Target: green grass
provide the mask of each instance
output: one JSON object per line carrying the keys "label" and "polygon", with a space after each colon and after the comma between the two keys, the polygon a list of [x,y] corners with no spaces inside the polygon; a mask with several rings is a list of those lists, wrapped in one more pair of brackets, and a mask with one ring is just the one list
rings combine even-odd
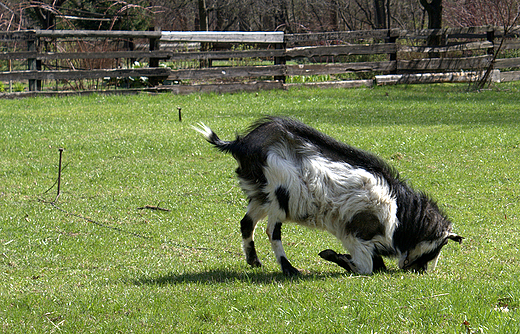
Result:
{"label": "green grass", "polygon": [[[379,333],[519,333],[520,321],[519,199],[520,195],[520,84],[503,84],[490,91],[467,93],[464,85],[401,86],[346,90],[337,89],[323,90],[300,89],[226,95],[159,95],[34,98],[1,101],[0,115],[0,333],[80,332],[134,333],[228,333],[232,332]],[[318,252],[328,247],[340,251],[340,244],[328,234],[288,224],[284,225],[283,241],[290,260],[305,272],[297,279],[287,279],[280,274],[261,223],[256,234],[257,246],[264,268],[249,269],[241,252],[239,225],[247,204],[234,178],[235,163],[231,156],[218,153],[189,127],[201,121],[214,129],[222,138],[231,139],[254,120],[268,114],[293,116],[343,141],[371,151],[388,160],[415,187],[430,193],[453,220],[455,231],[466,238],[462,245],[452,243],[445,247],[436,271],[423,275],[399,271],[394,261],[387,261],[390,271],[367,277],[347,274],[340,268],[319,259]],[[59,208],[92,220],[71,216],[42,201],[53,201],[57,186],[46,192],[57,179],[58,147],[65,147]],[[148,204],[172,210],[168,212],[137,209]],[[183,121],[179,123],[177,107],[182,107]]]}

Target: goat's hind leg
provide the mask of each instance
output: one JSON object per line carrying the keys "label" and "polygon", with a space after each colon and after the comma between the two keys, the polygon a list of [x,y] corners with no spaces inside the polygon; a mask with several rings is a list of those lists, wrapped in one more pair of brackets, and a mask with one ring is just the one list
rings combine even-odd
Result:
{"label": "goat's hind leg", "polygon": [[270,214],[267,229],[267,233],[269,237],[273,251],[284,275],[289,276],[294,276],[300,274],[299,270],[292,266],[292,265],[287,258],[281,240],[281,230],[282,224],[278,219],[273,220]]}
{"label": "goat's hind leg", "polygon": [[254,242],[254,233],[256,226],[259,221],[265,217],[265,213],[261,213],[263,212],[252,201],[248,207],[248,211],[241,221],[241,231],[243,242],[243,248],[247,263],[253,267],[260,267],[262,264],[258,258]]}

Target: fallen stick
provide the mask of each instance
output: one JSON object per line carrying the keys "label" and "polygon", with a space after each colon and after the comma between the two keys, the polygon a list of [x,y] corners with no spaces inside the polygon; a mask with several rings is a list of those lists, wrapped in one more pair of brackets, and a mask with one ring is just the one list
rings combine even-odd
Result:
{"label": "fallen stick", "polygon": [[156,210],[170,212],[170,210],[168,209],[163,208],[156,206],[145,205],[144,207],[139,207],[136,209],[141,210],[145,209]]}

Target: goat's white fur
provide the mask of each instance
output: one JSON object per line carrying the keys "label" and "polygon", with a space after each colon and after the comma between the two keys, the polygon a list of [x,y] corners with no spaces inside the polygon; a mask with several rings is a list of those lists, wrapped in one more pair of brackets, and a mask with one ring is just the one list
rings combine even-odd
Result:
{"label": "goat's white fur", "polygon": [[[337,237],[352,255],[358,271],[363,274],[372,272],[372,256],[374,247],[391,248],[391,238],[398,223],[395,214],[397,208],[395,199],[390,195],[388,186],[385,181],[362,169],[353,167],[345,163],[332,162],[312,151],[312,155],[306,154],[297,157],[281,143],[276,148],[271,150],[267,157],[264,173],[268,183],[263,191],[269,194],[269,201],[258,208],[252,202],[247,210],[249,214],[253,209],[262,212],[261,216],[269,215],[267,232],[270,237],[276,223],[289,220],[308,227],[325,230]],[[360,240],[353,235],[349,234],[345,224],[350,221],[355,214],[363,211],[372,213],[377,216],[380,222],[384,222],[385,233],[369,241]],[[289,191],[289,209],[290,217],[278,206],[275,191],[281,186]],[[255,196],[259,186],[251,184],[246,180],[240,180],[241,186],[250,198]],[[285,253],[280,240],[271,240],[273,250],[278,261]]]}
{"label": "goat's white fur", "polygon": [[[292,221],[298,224],[327,231],[337,237],[351,254],[350,269],[361,274],[372,273],[374,255],[383,254],[397,257],[399,268],[424,268],[424,261],[418,265],[414,262],[425,254],[433,253],[444,245],[448,239],[460,242],[463,238],[451,232],[451,224],[438,210],[433,220],[425,222],[439,228],[446,223],[445,230],[433,240],[424,239],[401,251],[402,237],[400,246],[396,247],[395,233],[403,234],[402,227],[407,231],[409,224],[424,223],[408,219],[401,225],[396,212],[408,209],[409,202],[398,209],[397,204],[403,197],[395,198],[389,183],[395,177],[387,174],[379,162],[375,161],[377,172],[368,171],[363,164],[356,167],[347,163],[348,159],[335,159],[321,153],[319,139],[310,139],[320,135],[300,124],[289,124],[291,130],[281,129],[286,126],[283,119],[272,118],[265,123],[276,123],[274,134],[255,136],[230,142],[221,141],[211,129],[202,123],[193,128],[222,151],[231,152],[239,164],[237,171],[240,186],[250,200],[244,220],[243,245],[248,263],[254,266],[260,265],[253,243],[254,233],[258,222],[268,216],[266,231],[277,260],[286,274],[294,274],[295,268],[288,264],[281,240],[281,222]],[[401,189],[422,201],[430,201],[426,197],[418,195],[401,183]],[[439,253],[426,264],[429,270],[435,269]],[[333,140],[323,139],[331,150],[338,149]],[[310,137],[303,140],[298,138],[300,129]],[[254,158],[241,150],[253,147]],[[250,134],[262,127],[260,122]],[[271,139],[264,144],[260,141],[266,138]],[[265,180],[256,179],[260,173]],[[369,166],[373,166],[370,160],[365,160]],[[427,202],[437,210],[436,204]],[[346,151],[351,149],[347,146],[343,146]],[[412,234],[414,238],[422,236]],[[249,174],[253,169],[255,174]],[[254,150],[261,150],[261,154]]]}

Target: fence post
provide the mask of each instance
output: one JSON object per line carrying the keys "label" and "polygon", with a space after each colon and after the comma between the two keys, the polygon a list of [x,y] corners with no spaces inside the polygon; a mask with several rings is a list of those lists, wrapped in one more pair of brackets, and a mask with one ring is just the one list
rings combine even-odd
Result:
{"label": "fence post", "polygon": [[[275,49],[279,50],[282,49],[284,50],[284,55],[281,57],[274,57],[274,65],[286,65],[286,58],[285,56],[286,44],[285,42],[283,43],[276,43],[275,45]],[[286,80],[286,76],[284,75],[280,76],[276,76],[275,75],[274,80],[278,80],[285,84]]]}
{"label": "fence post", "polygon": [[[153,37],[149,39],[149,51],[161,50],[160,49],[160,38],[157,38]],[[154,58],[150,57],[149,62],[149,67],[158,67],[159,65],[159,58]],[[161,28],[157,27],[149,29],[152,31],[161,31]]]}
{"label": "fence post", "polygon": [[[394,34],[392,29],[388,29],[388,37],[386,41],[387,43],[391,43],[395,44],[397,40],[398,34],[399,33],[396,33]],[[397,62],[397,45],[395,51],[395,52],[389,54],[389,59],[390,61],[394,61],[396,62],[395,69],[391,71],[390,70],[390,74],[397,74],[397,67],[398,69]]]}
{"label": "fence post", "polygon": [[[35,58],[28,58],[28,70],[33,70],[40,71],[41,69],[41,61],[39,61]],[[38,39],[35,35],[34,38],[27,39],[27,43],[28,51],[37,53]],[[41,89],[41,80],[33,79],[29,79],[29,91],[40,91]]]}
{"label": "fence post", "polygon": [[[149,38],[149,51],[161,50],[160,49],[160,37],[158,38],[152,37],[154,38]],[[149,66],[150,68],[155,67],[159,67],[159,58],[155,58],[151,57],[149,59]],[[148,80],[151,85],[155,86],[159,83],[159,79],[156,77],[150,77]],[[161,27],[155,27],[150,29],[150,31],[161,31]]]}
{"label": "fence post", "polygon": [[494,28],[491,30],[486,32],[486,40],[492,43],[492,45],[491,47],[487,49],[487,54],[493,56],[494,54],[494,46],[495,32],[495,28]]}

